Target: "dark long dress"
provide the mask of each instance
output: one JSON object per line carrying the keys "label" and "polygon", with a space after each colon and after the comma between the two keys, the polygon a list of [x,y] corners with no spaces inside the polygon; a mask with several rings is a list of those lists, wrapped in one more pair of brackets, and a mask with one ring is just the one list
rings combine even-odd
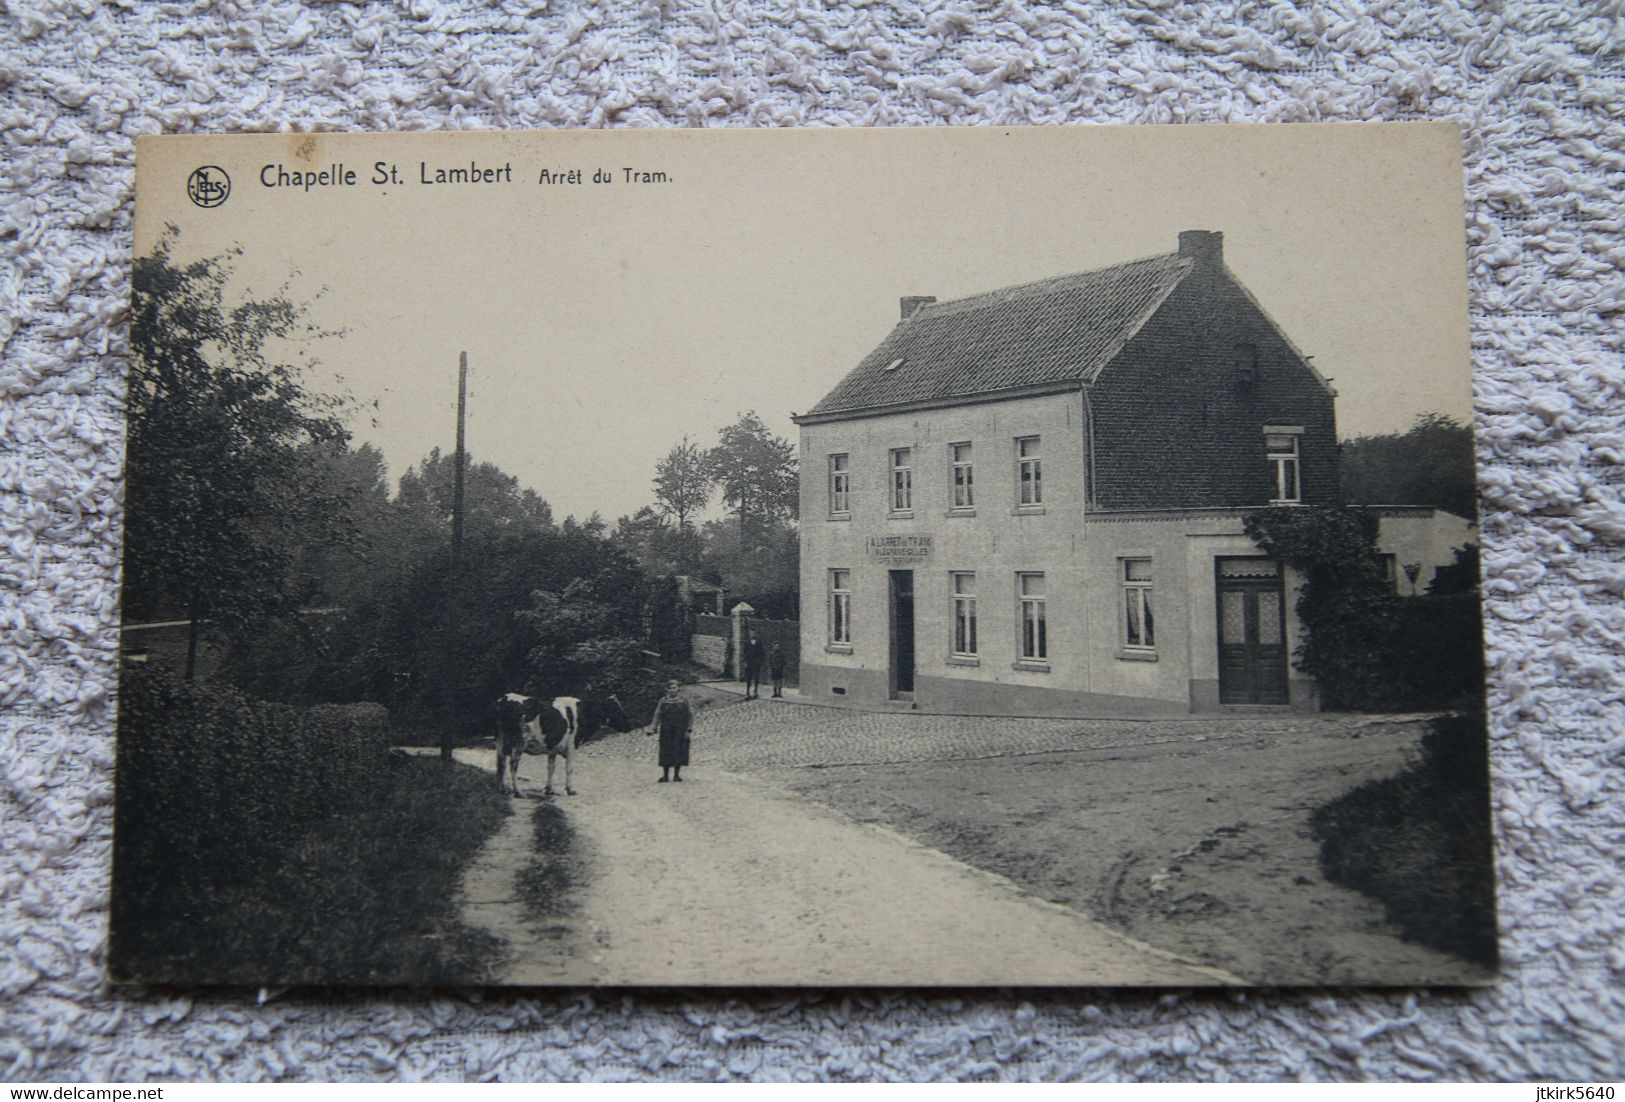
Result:
{"label": "dark long dress", "polygon": [[679,699],[662,699],[657,706],[655,722],[659,740],[659,766],[664,769],[687,766],[689,762],[690,734],[692,723],[692,712],[687,700]]}

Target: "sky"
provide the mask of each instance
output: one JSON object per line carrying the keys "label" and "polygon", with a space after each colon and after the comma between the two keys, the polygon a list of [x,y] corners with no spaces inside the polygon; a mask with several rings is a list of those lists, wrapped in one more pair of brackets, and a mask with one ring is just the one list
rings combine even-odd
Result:
{"label": "sky", "polygon": [[[1428,410],[1471,423],[1459,136],[1450,125],[1343,125],[1238,127],[925,128],[902,130],[701,130],[145,138],[138,153],[136,255],[147,253],[170,224],[180,260],[238,248],[232,294],[247,299],[284,290],[328,336],[291,350],[313,356],[312,389],[351,395],[353,435],[382,449],[393,481],[435,447],[453,449],[459,353],[470,363],[467,448],[549,499],[559,517],[599,512],[611,521],[650,502],[654,464],[686,434],[703,444],[748,409],[793,442],[792,413],[809,409],[891,329],[901,295],[955,297],[1173,251],[1182,228],[1223,231],[1226,263],[1335,387],[1341,436],[1401,431]],[[224,171],[233,183],[225,202],[202,208],[188,200],[186,180],[202,164]],[[485,182],[433,183],[437,175],[470,169]]]}

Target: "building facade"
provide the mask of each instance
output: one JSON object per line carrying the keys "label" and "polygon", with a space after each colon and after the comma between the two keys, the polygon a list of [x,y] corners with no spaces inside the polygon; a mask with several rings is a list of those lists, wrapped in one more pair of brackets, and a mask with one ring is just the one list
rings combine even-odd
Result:
{"label": "building facade", "polygon": [[[1313,685],[1289,663],[1301,630],[1292,612],[1301,578],[1261,552],[1241,527],[1246,512],[1267,505],[1332,504],[1339,493],[1334,391],[1223,264],[1221,234],[1190,230],[1171,254],[947,302],[907,297],[894,331],[818,405],[797,419],[801,432],[801,689],[812,700],[863,707],[1016,715],[1156,715],[1240,706],[1313,708]],[[1427,572],[1448,561],[1449,520],[1428,509],[1395,508],[1382,517],[1382,544],[1427,557]]]}

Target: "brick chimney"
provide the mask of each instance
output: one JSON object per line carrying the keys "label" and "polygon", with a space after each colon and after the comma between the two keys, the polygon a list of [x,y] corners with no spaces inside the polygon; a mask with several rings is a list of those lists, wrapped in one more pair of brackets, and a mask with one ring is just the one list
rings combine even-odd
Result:
{"label": "brick chimney", "polygon": [[900,299],[900,306],[901,320],[907,320],[923,307],[937,302],[936,296],[905,296]]}
{"label": "brick chimney", "polygon": [[1199,264],[1217,267],[1223,263],[1223,233],[1218,231],[1189,230],[1178,233],[1178,256],[1194,259]]}

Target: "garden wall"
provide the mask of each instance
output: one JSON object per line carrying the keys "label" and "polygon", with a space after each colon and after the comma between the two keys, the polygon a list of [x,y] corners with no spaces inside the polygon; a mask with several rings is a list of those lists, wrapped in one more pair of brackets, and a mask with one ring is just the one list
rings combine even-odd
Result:
{"label": "garden wall", "polygon": [[[740,677],[734,661],[732,617],[697,615],[695,619],[695,633],[692,640],[692,658],[695,663],[720,676]],[[799,684],[799,622],[792,620],[761,620],[752,618],[748,620],[752,632],[763,641],[764,650],[770,652],[775,643],[781,646],[786,658],[786,684]],[[764,664],[763,679],[769,678],[768,668]]]}

